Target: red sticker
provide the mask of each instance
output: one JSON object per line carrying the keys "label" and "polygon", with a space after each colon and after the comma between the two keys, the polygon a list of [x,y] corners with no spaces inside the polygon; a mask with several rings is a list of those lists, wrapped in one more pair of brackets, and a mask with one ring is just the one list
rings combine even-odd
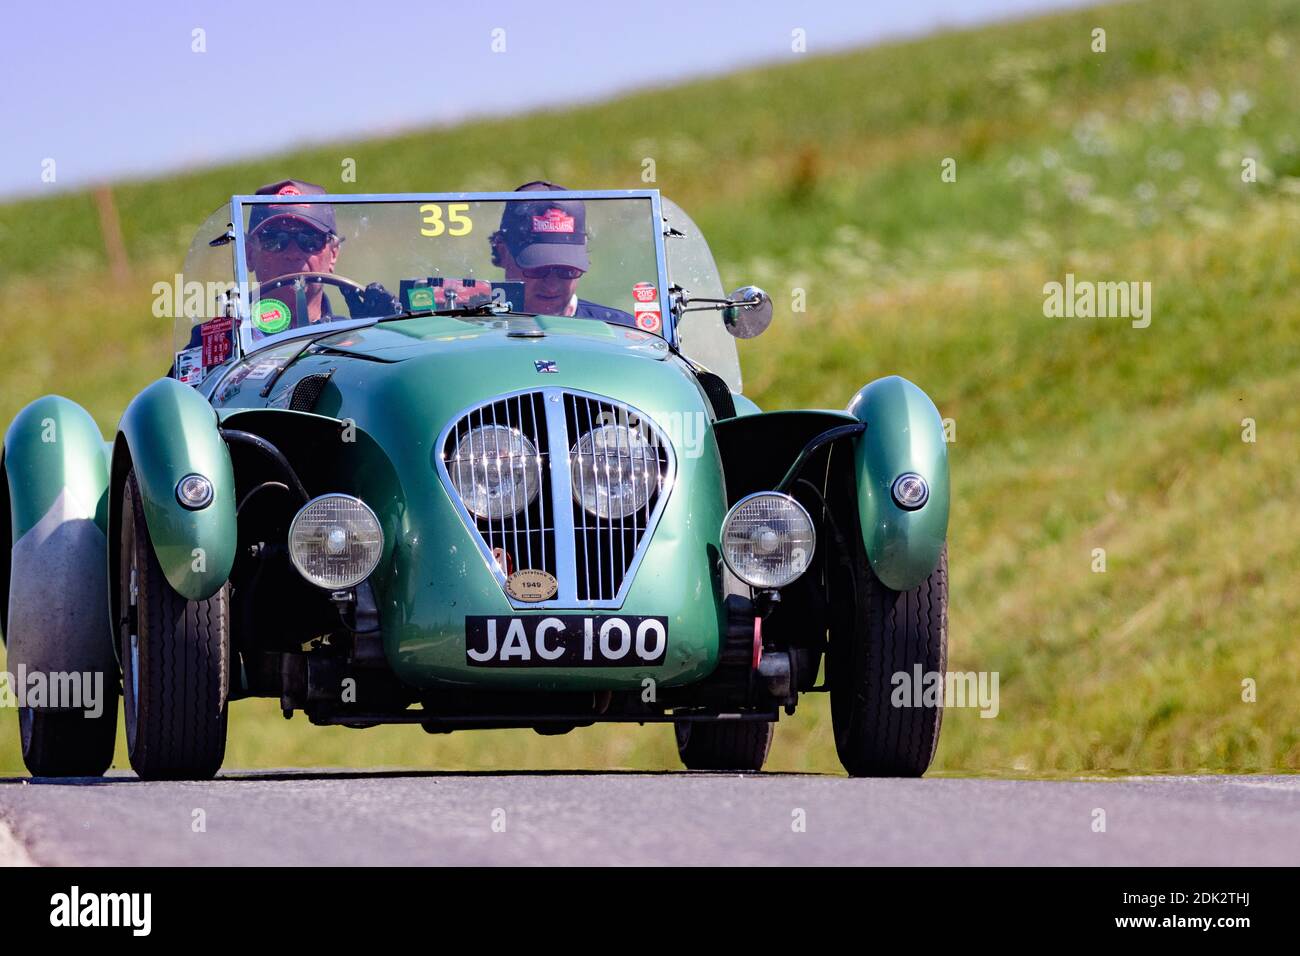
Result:
{"label": "red sticker", "polygon": [[204,323],[200,326],[202,342],[202,364],[205,369],[223,364],[230,359],[231,351],[231,338],[232,318],[216,318]]}
{"label": "red sticker", "polygon": [[[487,280],[461,279],[444,279],[441,285],[434,287],[434,302],[440,306],[447,306],[452,299],[456,306],[467,307],[480,305],[492,301],[493,293],[491,282]],[[452,294],[449,301],[448,293]]]}
{"label": "red sticker", "polygon": [[637,327],[649,332],[659,332],[661,325],[661,313],[658,311],[638,311],[636,314],[636,321]]}
{"label": "red sticker", "polygon": [[657,289],[652,283],[646,282],[638,282],[633,287],[632,293],[635,301],[639,303],[652,302],[657,301]]}
{"label": "red sticker", "polygon": [[545,215],[532,217],[532,233],[565,233],[572,234],[575,230],[575,221],[574,217],[565,213],[561,210],[552,208],[546,211]]}

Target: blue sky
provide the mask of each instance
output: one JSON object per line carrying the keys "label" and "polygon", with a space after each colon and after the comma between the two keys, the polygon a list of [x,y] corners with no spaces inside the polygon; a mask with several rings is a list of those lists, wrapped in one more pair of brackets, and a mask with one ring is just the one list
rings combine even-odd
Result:
{"label": "blue sky", "polygon": [[[619,92],[791,57],[792,30],[804,29],[809,55],[955,26],[1086,4],[1083,0],[930,0],[815,3],[763,0],[728,3],[641,0],[599,6],[507,2],[463,4],[325,0],[287,5],[270,2],[80,2],[7,0],[0,31],[0,195],[27,194],[271,153],[309,142],[348,140],[471,117],[608,97]],[[55,159],[56,183],[41,183],[42,162]],[[203,29],[206,52],[193,52],[193,30]],[[491,50],[496,29],[504,30],[505,53]]]}

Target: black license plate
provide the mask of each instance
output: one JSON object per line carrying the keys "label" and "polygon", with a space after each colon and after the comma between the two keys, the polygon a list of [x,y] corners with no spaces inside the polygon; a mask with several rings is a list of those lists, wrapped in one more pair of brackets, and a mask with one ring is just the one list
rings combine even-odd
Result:
{"label": "black license plate", "polygon": [[469,666],[492,667],[629,667],[659,664],[665,661],[668,637],[667,618],[658,616],[579,615],[527,616],[466,616],[466,662]]}

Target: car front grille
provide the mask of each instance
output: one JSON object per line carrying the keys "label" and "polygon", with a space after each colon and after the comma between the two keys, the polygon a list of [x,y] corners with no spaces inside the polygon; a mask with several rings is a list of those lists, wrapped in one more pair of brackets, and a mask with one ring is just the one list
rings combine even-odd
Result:
{"label": "car front grille", "polygon": [[[641,411],[610,399],[573,390],[548,388],[509,394],[462,411],[444,430],[439,439],[438,471],[462,519],[473,534],[483,558],[503,589],[511,573],[527,569],[546,571],[556,579],[558,591],[551,599],[525,603],[505,591],[514,607],[619,607],[673,485],[676,463],[672,445],[660,427]],[[501,493],[493,497],[482,494],[473,478],[497,480]],[[467,489],[468,502],[457,487]],[[530,454],[524,439],[537,451]],[[497,474],[511,478],[500,483]]]}

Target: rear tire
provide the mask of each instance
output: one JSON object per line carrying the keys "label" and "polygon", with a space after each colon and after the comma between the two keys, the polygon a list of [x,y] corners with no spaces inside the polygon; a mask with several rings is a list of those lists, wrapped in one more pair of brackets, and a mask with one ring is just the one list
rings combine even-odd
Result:
{"label": "rear tire", "polygon": [[88,717],[81,711],[57,711],[40,708],[24,707],[19,710],[19,726],[23,760],[30,773],[36,777],[102,777],[112,764],[116,742],[118,703],[118,684],[116,672],[105,674],[102,713],[97,717]]}
{"label": "rear tire", "polygon": [[674,726],[679,755],[685,767],[692,770],[729,771],[760,771],[768,755],[774,734],[774,723],[767,721],[677,721]]}
{"label": "rear tire", "polygon": [[920,697],[925,686],[912,688],[916,697],[906,706],[895,706],[893,675],[903,673],[912,683],[918,665],[923,675],[946,674],[948,585],[946,545],[935,570],[918,587],[901,593],[887,588],[875,577],[858,537],[857,559],[850,562],[842,579],[853,578],[856,600],[832,630],[828,677],[836,749],[842,765],[851,776],[920,777],[931,764],[937,747],[943,712],[942,692],[936,704],[925,703]]}
{"label": "rear tire", "polygon": [[129,471],[123,492],[119,593],[122,622],[119,635],[123,668],[123,695],[128,753],[133,770],[143,779],[209,779],[219,770],[224,758],[227,730],[229,671],[229,584],[203,601],[189,601],[176,592],[165,578],[149,538],[134,470]]}

